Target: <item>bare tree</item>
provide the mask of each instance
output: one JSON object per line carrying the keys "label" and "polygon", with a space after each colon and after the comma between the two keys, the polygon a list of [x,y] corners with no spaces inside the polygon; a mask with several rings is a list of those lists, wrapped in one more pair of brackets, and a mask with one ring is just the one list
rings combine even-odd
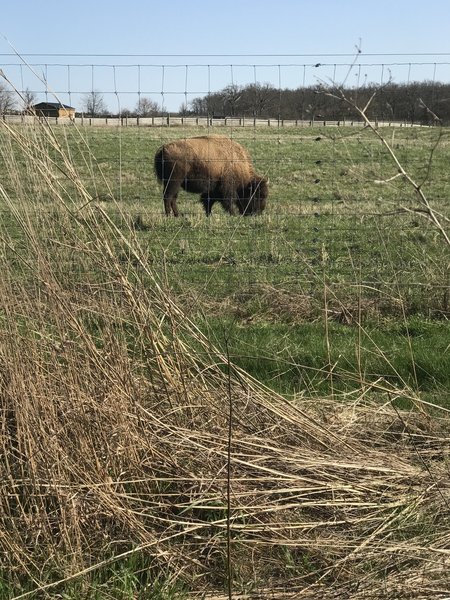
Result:
{"label": "bare tree", "polygon": [[120,112],[120,117],[132,117],[134,113],[133,112],[133,111],[127,108],[123,108]]}
{"label": "bare tree", "polygon": [[93,90],[82,99],[82,108],[85,113],[89,116],[95,117],[107,113],[107,107],[103,95],[99,91]]}
{"label": "bare tree", "polygon": [[228,105],[231,116],[235,116],[240,101],[242,97],[242,88],[236,84],[231,84],[226,86],[222,92],[224,96],[224,108]]}
{"label": "bare tree", "polygon": [[22,94],[23,108],[25,112],[29,111],[34,104],[36,103],[36,98],[37,100],[35,93],[33,92],[28,88],[26,88]]}
{"label": "bare tree", "polygon": [[149,117],[158,115],[162,111],[158,103],[147,97],[143,97],[139,99],[139,100],[136,106],[136,112],[137,116],[144,117]]}
{"label": "bare tree", "polygon": [[272,114],[275,114],[273,107],[275,103],[277,95],[277,91],[271,84],[267,83],[264,84],[256,83],[248,86],[247,85],[246,92],[248,96],[249,94],[252,101],[254,115],[259,117],[272,110]]}
{"label": "bare tree", "polygon": [[204,97],[198,97],[189,102],[189,112],[190,112],[196,115],[208,115],[208,97],[206,96]]}
{"label": "bare tree", "polygon": [[8,88],[4,83],[0,82],[0,114],[4,114],[13,111],[16,107],[16,101],[15,94],[10,90]]}

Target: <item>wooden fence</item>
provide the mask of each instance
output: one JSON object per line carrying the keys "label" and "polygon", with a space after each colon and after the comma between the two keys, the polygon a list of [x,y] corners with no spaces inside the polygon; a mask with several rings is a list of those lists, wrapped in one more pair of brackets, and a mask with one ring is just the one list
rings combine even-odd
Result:
{"label": "wooden fence", "polygon": [[[329,126],[333,127],[356,126],[363,127],[366,123],[355,120],[302,120],[298,119],[293,120],[273,118],[265,119],[245,117],[227,117],[221,118],[199,117],[167,116],[141,117],[95,117],[77,116],[73,119],[58,117],[45,117],[48,123],[54,125],[70,125],[103,127],[107,126],[120,127],[178,127],[184,126],[201,127],[273,127],[277,128],[296,127]],[[25,115],[2,115],[2,120],[13,123],[32,124],[37,120],[42,120],[44,117]],[[376,121],[375,124],[380,127],[426,127],[420,124],[392,121]]]}

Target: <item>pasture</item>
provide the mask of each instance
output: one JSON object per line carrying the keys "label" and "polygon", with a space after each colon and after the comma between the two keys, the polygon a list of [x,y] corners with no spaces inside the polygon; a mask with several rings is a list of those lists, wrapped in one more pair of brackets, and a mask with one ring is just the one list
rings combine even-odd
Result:
{"label": "pasture", "polygon": [[[423,597],[441,597],[449,583],[448,411],[450,406],[449,248],[441,231],[426,216],[413,188],[402,178],[388,153],[371,130],[347,128],[224,128],[210,132],[230,136],[250,150],[257,172],[270,179],[269,204],[261,217],[230,217],[217,204],[207,219],[195,194],[179,193],[180,218],[165,218],[161,191],[153,172],[153,156],[162,142],[207,133],[204,128],[120,128],[20,126],[3,124],[0,129],[0,224],[1,242],[0,359],[2,363],[2,520],[0,525],[5,559],[0,564],[0,595],[6,598],[38,597],[46,593],[68,598],[150,598],[225,597],[228,581],[244,597],[286,597],[303,589],[305,598],[405,597],[420,590]],[[443,224],[449,217],[450,131],[438,128],[385,128],[381,132],[410,176],[418,183]]]}
{"label": "pasture", "polygon": [[[204,128],[83,129],[76,131],[55,128],[56,142],[65,148],[92,198],[89,208],[99,206],[122,232],[130,232],[152,270],[168,284],[179,306],[222,348],[226,339],[234,359],[276,390],[290,393],[329,394],[329,378],[317,376],[328,365],[351,376],[337,376],[334,382],[343,391],[353,388],[354,382],[385,377],[401,387],[405,385],[441,404],[446,404],[450,372],[446,350],[449,342],[449,273],[448,248],[438,232],[421,214],[407,211],[421,208],[413,189],[400,180],[379,184],[397,173],[395,166],[371,131],[320,127],[299,129],[235,128],[218,131],[242,143],[250,150],[257,170],[270,178],[270,204],[261,218],[230,219],[217,204],[210,219],[206,219],[197,195],[180,192],[181,219],[164,219],[162,193],[153,172],[153,157],[158,147],[166,141],[206,133]],[[446,130],[409,128],[387,129],[383,132],[409,173],[423,186],[435,210],[448,216],[450,142]],[[57,207],[44,196],[26,208],[29,217],[51,225]],[[86,275],[83,266],[70,261],[60,266],[64,276],[84,284]],[[2,213],[7,222],[9,212],[6,208]]]}

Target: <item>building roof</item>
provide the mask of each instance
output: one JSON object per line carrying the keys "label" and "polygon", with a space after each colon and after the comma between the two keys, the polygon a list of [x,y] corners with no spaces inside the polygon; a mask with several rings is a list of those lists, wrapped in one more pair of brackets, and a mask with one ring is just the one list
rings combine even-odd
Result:
{"label": "building roof", "polygon": [[67,105],[65,105],[59,102],[43,102],[33,105],[33,108],[38,109],[58,109],[75,110],[75,108]]}

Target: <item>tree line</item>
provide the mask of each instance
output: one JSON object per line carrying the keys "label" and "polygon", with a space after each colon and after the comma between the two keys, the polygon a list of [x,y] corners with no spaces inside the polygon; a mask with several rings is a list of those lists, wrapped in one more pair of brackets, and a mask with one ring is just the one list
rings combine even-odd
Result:
{"label": "tree line", "polygon": [[426,81],[403,84],[390,83],[383,86],[369,84],[363,87],[341,90],[339,88],[315,86],[292,89],[279,89],[269,84],[230,85],[219,91],[196,98],[180,111],[185,115],[196,115],[201,116],[271,118],[309,120],[351,120],[357,117],[355,110],[347,103],[338,101],[335,96],[341,96],[341,91],[358,106],[363,107],[370,101],[367,113],[369,119],[383,121],[400,121],[427,124],[437,123],[450,124],[450,84],[446,84]]}
{"label": "tree line", "polygon": [[[216,118],[238,117],[267,119],[273,118],[294,120],[323,121],[355,120],[359,117],[351,103],[363,108],[369,103],[367,115],[371,120],[387,122],[391,121],[426,124],[450,124],[450,84],[426,81],[401,84],[389,83],[383,86],[369,84],[358,88],[344,89],[319,86],[280,89],[268,84],[255,83],[244,85],[231,84],[218,91],[195,98],[187,104],[182,104],[178,111],[170,114],[182,116],[199,116]],[[121,116],[140,116],[144,117],[166,115],[167,111],[151,98],[141,97],[134,110],[122,109]],[[86,116],[118,116],[108,112],[101,92],[93,92],[85,96],[82,107]],[[353,102],[349,103],[335,99],[342,93]]]}
{"label": "tree line", "polygon": [[[324,121],[328,120],[339,121],[357,119],[357,114],[351,104],[335,99],[343,92],[356,106],[363,107],[370,103],[366,115],[372,120],[428,124],[450,124],[450,84],[426,81],[400,84],[390,83],[383,86],[367,84],[361,87],[341,90],[337,88],[318,86],[279,89],[269,84],[254,83],[245,85],[231,84],[218,91],[195,98],[187,104],[181,105],[178,111],[171,114],[183,116],[272,118],[295,120]],[[101,92],[93,91],[82,98],[80,110],[87,116],[118,116],[109,110]],[[168,111],[150,98],[140,96],[134,109],[121,108],[120,116],[135,116],[146,117],[166,115]],[[0,114],[17,111],[16,96],[0,81]],[[33,104],[35,97],[33,93],[26,89],[23,98],[23,111]]]}

